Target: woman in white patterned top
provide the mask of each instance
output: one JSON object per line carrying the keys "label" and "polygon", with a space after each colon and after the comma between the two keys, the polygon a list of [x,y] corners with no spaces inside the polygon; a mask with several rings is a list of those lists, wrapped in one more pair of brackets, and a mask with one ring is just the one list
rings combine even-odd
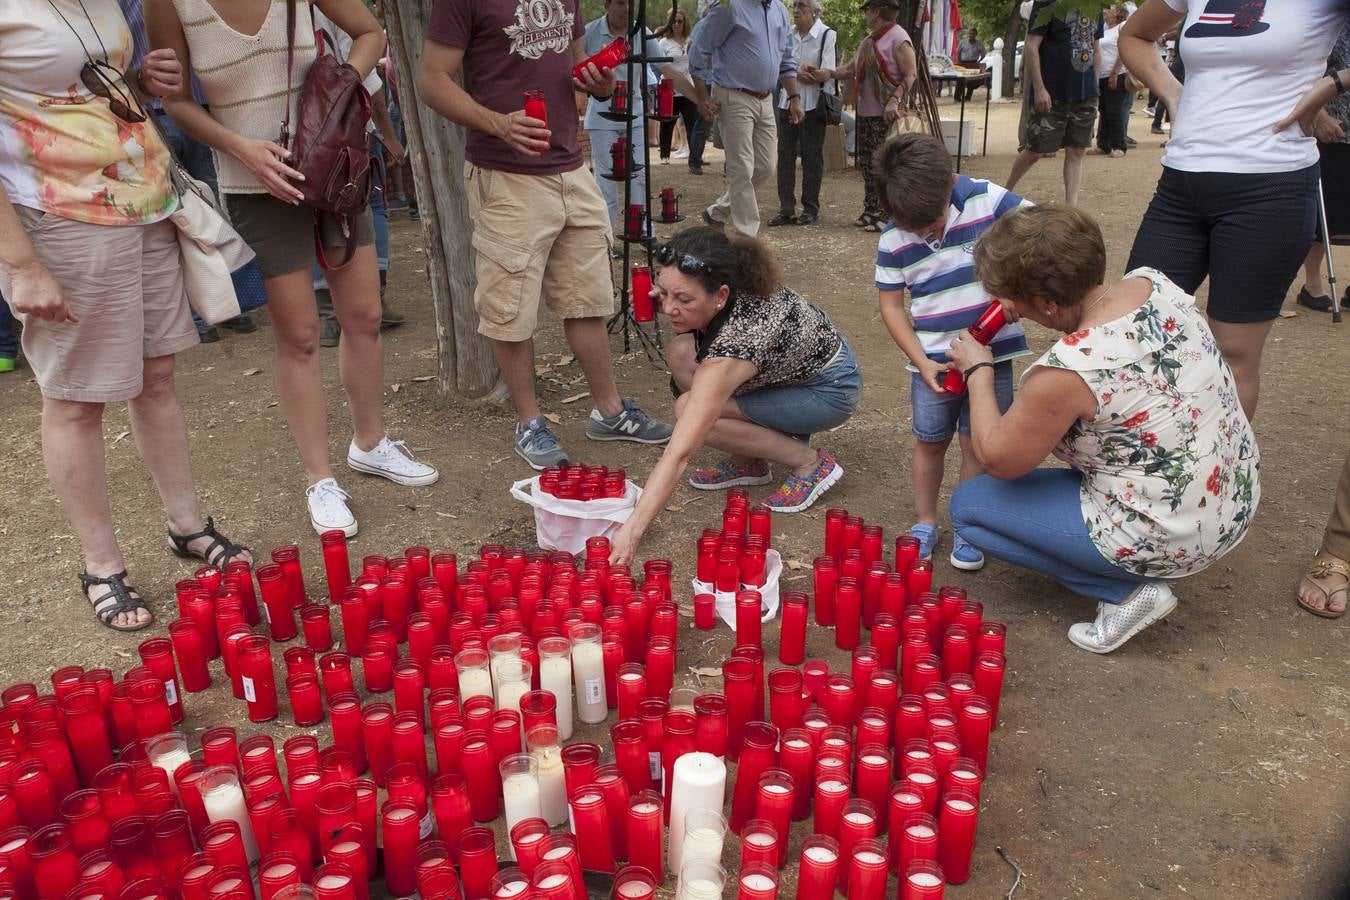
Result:
{"label": "woman in white patterned top", "polygon": [[[1194,300],[1154,269],[1136,269],[1114,284],[1104,281],[1106,258],[1100,231],[1088,214],[1070,206],[1017,209],[996,223],[975,247],[975,271],[984,285],[1014,313],[1066,334],[1028,370],[1014,405],[1001,416],[994,395],[989,350],[965,335],[953,344],[948,357],[965,373],[969,387],[974,450],[988,473],[958,486],[950,505],[955,530],[985,553],[1051,575],[1071,589],[1099,601],[1096,621],[1071,626],[1068,637],[1075,645],[1097,653],[1110,652],[1177,606],[1168,581],[1201,572],[1242,542],[1259,500],[1259,456],[1254,434],[1240,404],[1235,380]],[[1071,468],[1037,468],[1050,452]]]}
{"label": "woman in white patterned top", "polygon": [[[308,513],[314,531],[340,530],[353,536],[359,528],[330,466],[325,399],[318,351],[320,330],[311,272],[317,260],[326,275],[342,334],[339,345],[340,371],[352,419],[353,437],[347,451],[348,467],[405,485],[422,487],[438,480],[437,469],[413,459],[402,442],[387,437],[382,416],[383,357],[379,330],[382,311],[370,209],[354,219],[356,251],[348,266],[332,267],[326,261],[343,259],[347,240],[338,217],[321,215],[303,203],[282,131],[289,114],[292,137],[297,126],[300,92],[316,56],[315,30],[309,0],[144,0],[151,46],[171,48],[191,64],[209,104],[209,112],[196,102],[187,86],[164,101],[165,110],[183,131],[215,150],[220,187],[231,221],[258,255],[276,339],[276,390],[306,473]],[[314,6],[354,40],[346,62],[365,78],[382,54],[385,41],[378,24],[360,0],[315,0]],[[288,18],[295,21],[293,46],[288,40]],[[326,251],[320,259],[315,249],[320,241]]]}

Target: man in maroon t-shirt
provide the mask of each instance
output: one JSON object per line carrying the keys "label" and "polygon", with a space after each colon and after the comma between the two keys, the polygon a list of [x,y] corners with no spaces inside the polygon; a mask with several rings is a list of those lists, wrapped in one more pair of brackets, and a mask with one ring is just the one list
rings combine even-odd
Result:
{"label": "man in maroon t-shirt", "polygon": [[[608,210],[593,177],[585,170],[577,138],[576,89],[606,99],[614,91],[616,73],[589,65],[581,82],[571,78],[571,66],[585,58],[576,0],[437,0],[428,27],[419,80],[423,98],[432,109],[468,130],[466,187],[474,229],[478,331],[489,338],[518,413],[515,450],[537,470],[569,458],[536,404],[533,341],[540,298],[563,320],[566,337],[586,376],[594,405],[585,428],[587,438],[663,444],[672,434],[671,425],[653,420],[632,401],[619,397],[605,323],[615,307],[609,255],[611,234]],[[522,94],[529,89],[543,91],[551,123],[525,116]],[[462,70],[464,87],[453,79]]]}

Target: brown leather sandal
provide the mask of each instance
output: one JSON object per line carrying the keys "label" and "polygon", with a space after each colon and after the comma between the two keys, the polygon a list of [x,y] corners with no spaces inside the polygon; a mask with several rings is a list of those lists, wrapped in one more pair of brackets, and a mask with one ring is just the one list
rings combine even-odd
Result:
{"label": "brown leather sandal", "polygon": [[[1322,593],[1324,601],[1320,609],[1305,601],[1301,591],[1296,596],[1297,603],[1307,611],[1322,618],[1335,619],[1342,617],[1345,613],[1344,604],[1340,610],[1331,609],[1333,601],[1339,596],[1343,605],[1350,594],[1350,564],[1324,553],[1319,552],[1310,571],[1305,575],[1303,580]],[[1338,576],[1345,580],[1338,585],[1334,586],[1323,583],[1332,576]]]}

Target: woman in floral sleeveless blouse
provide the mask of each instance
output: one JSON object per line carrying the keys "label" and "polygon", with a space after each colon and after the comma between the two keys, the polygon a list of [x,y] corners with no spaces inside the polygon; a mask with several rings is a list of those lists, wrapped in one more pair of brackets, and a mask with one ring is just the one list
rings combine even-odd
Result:
{"label": "woman in floral sleeveless blouse", "polygon": [[[1013,211],[987,232],[975,249],[976,272],[989,291],[1019,315],[1066,334],[1025,373],[1019,397],[1004,416],[998,412],[988,351],[966,335],[954,343],[949,357],[967,375],[975,450],[988,474],[959,486],[951,501],[952,522],[960,535],[989,555],[1048,574],[1074,591],[1099,601],[1096,620],[1071,626],[1068,637],[1077,647],[1107,654],[1176,608],[1169,582],[1203,570],[1241,543],[1259,500],[1259,456],[1254,434],[1239,402],[1233,376],[1193,299],[1153,269],[1136,269],[1114,284],[1105,281],[1105,250],[1097,223],[1077,208],[1042,207]],[[1070,468],[1037,468],[1051,452]]]}

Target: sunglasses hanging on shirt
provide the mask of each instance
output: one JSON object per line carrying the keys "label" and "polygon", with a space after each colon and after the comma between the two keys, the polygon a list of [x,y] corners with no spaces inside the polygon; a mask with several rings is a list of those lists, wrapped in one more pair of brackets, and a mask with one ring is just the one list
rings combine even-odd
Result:
{"label": "sunglasses hanging on shirt", "polygon": [[125,74],[108,61],[109,55],[84,5],[83,0],[77,0],[103,54],[103,61],[95,60],[77,30],[52,0],[47,0],[50,6],[67,26],[80,44],[87,61],[81,70],[81,82],[92,94],[108,101],[110,109],[116,117],[129,124],[144,123],[147,119],[145,109],[128,83]]}

